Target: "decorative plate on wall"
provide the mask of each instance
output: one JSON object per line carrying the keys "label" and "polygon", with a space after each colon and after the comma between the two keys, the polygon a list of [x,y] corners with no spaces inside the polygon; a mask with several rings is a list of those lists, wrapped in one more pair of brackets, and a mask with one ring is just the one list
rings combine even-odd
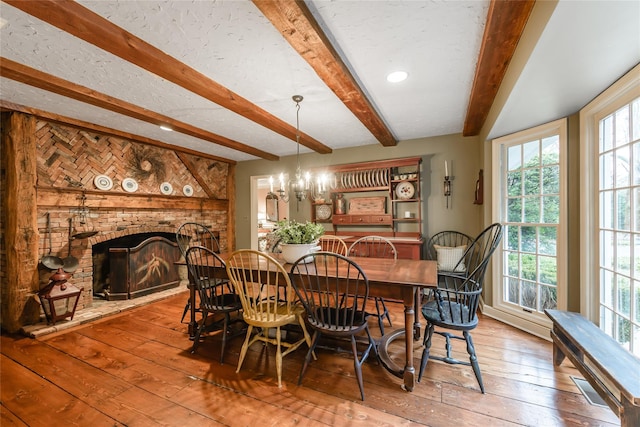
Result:
{"label": "decorative plate on wall", "polygon": [[162,194],[167,195],[171,195],[173,191],[173,189],[172,185],[168,182],[163,182],[160,186],[160,190]]}
{"label": "decorative plate on wall", "polygon": [[415,188],[411,182],[403,181],[405,182],[400,182],[396,187],[396,194],[399,199],[409,199],[413,197],[415,193]]}
{"label": "decorative plate on wall", "polygon": [[320,204],[322,205],[317,205],[315,206],[316,212],[316,219],[319,220],[327,220],[331,218],[332,212],[332,208],[330,204]]}
{"label": "decorative plate on wall", "polygon": [[112,179],[105,175],[99,175],[94,178],[94,183],[96,187],[97,188],[105,191],[110,190],[113,186],[113,184]]}
{"label": "decorative plate on wall", "polygon": [[131,193],[137,191],[138,187],[138,184],[136,180],[132,178],[125,178],[122,182],[122,188],[126,191]]}
{"label": "decorative plate on wall", "polygon": [[193,195],[193,190],[192,186],[191,186],[187,184],[183,186],[183,192],[185,196],[190,197]]}

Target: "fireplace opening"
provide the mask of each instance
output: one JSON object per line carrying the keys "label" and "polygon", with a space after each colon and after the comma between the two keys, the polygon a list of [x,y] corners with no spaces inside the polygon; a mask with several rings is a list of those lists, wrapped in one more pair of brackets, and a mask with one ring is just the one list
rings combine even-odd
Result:
{"label": "fireplace opening", "polygon": [[180,252],[176,242],[175,233],[163,232],[147,232],[123,236],[92,245],[93,283],[93,292],[94,298],[113,300],[121,300],[135,298],[154,292],[178,286],[180,282],[178,267],[174,264],[180,257]]}

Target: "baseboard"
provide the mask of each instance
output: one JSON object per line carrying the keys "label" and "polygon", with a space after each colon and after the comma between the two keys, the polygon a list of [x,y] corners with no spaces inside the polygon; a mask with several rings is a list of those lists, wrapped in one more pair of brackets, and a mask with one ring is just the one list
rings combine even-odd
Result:
{"label": "baseboard", "polygon": [[482,305],[482,314],[506,324],[551,342],[550,331],[550,327],[546,327],[537,323],[531,322],[506,312],[499,310],[487,305]]}

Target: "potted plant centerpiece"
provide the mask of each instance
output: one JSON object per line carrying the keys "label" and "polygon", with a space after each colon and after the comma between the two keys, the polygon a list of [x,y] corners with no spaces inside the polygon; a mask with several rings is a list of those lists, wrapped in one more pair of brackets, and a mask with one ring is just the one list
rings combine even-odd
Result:
{"label": "potted plant centerpiece", "polygon": [[290,221],[284,221],[277,222],[277,228],[273,231],[279,239],[282,251],[282,255],[286,262],[292,263],[301,257],[314,251],[319,250],[318,239],[325,231],[324,227],[320,224],[316,224],[311,222],[299,223],[294,220]]}

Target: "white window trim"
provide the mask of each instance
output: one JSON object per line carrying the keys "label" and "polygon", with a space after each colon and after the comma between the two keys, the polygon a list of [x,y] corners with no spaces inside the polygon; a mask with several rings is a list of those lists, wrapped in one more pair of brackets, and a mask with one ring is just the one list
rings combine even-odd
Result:
{"label": "white window trim", "polygon": [[582,315],[599,325],[599,264],[598,259],[599,249],[598,233],[592,232],[599,227],[598,196],[598,162],[598,149],[599,135],[598,128],[600,120],[614,112],[619,108],[640,96],[640,65],[638,65],[603,92],[580,111],[580,141],[582,146],[580,164],[580,204],[581,208],[580,227],[581,248],[580,257],[580,275],[581,279],[580,294],[580,310]]}
{"label": "white window trim", "polygon": [[[567,172],[567,119],[563,118],[558,120],[496,139],[492,141],[492,214],[493,222],[502,222],[502,193],[501,188],[502,152],[501,147],[505,142],[514,143],[523,143],[555,133],[559,134],[561,147],[559,156],[560,174],[560,198],[561,204],[557,251],[558,270],[557,305],[558,309],[566,309],[568,284],[567,273]],[[548,340],[551,322],[544,314],[534,313],[526,313],[502,301],[503,290],[502,279],[502,256],[497,256],[492,258],[492,267],[493,299],[491,307],[485,306],[484,314],[525,331]],[[495,253],[500,253],[503,247],[499,247]]]}

